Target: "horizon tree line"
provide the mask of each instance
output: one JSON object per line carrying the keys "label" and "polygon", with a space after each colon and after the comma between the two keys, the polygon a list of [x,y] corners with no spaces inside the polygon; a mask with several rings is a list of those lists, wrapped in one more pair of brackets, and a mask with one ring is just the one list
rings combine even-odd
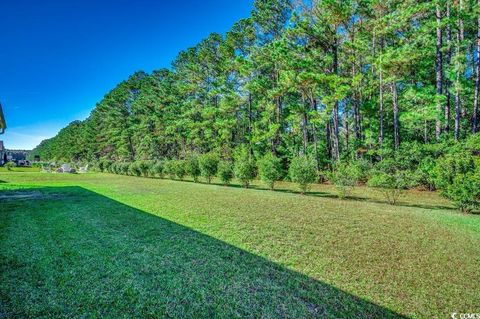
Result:
{"label": "horizon tree line", "polygon": [[31,152],[43,159],[71,161],[94,161],[100,159],[120,161],[185,158],[191,153],[216,153],[226,159],[232,159],[236,147],[246,146],[253,157],[259,158],[268,153],[280,158],[285,165],[296,155],[308,155],[314,157],[318,168],[328,166],[342,159],[354,159],[367,154],[377,154],[386,149],[399,151],[404,143],[436,144],[449,139],[459,141],[479,131],[480,49],[480,0],[438,0],[430,1],[396,0],[256,0],[250,17],[240,20],[224,35],[213,33],[193,47],[180,52],[169,69],[161,69],[151,73],[137,72],[105,95],[85,121],[75,121],[62,130],[53,138],[44,141]]}

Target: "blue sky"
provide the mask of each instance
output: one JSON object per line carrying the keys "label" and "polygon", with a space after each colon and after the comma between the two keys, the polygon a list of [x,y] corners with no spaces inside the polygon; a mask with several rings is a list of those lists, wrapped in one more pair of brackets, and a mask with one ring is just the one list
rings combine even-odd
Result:
{"label": "blue sky", "polygon": [[108,91],[135,71],[142,70],[148,71],[169,66],[179,51],[194,45],[213,32],[226,33],[236,20],[249,16],[254,0],[185,0],[181,1],[153,0],[17,0],[12,1],[0,1],[0,81],[0,100],[3,105],[8,127],[6,134],[0,137],[9,149],[31,149],[44,139],[52,137],[63,127],[74,120],[86,118],[95,105]]}

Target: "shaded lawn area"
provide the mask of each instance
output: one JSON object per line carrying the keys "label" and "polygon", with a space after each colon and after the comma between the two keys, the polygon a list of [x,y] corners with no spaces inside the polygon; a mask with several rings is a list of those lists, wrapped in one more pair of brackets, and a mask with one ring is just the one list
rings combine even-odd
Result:
{"label": "shaded lawn area", "polygon": [[[0,175],[0,238],[0,317],[105,317],[120,318],[143,317],[254,317],[277,318],[321,317],[341,318],[449,317],[451,312],[474,312],[480,310],[480,293],[477,285],[480,278],[480,221],[477,216],[462,215],[446,209],[423,209],[415,206],[416,193],[404,199],[405,206],[393,207],[373,201],[341,201],[331,197],[302,196],[285,192],[272,192],[100,174],[76,175],[34,174],[11,174]],[[435,205],[432,197],[421,206]],[[362,196],[370,197],[369,191],[363,190]],[[317,192],[328,194],[328,188]]]}

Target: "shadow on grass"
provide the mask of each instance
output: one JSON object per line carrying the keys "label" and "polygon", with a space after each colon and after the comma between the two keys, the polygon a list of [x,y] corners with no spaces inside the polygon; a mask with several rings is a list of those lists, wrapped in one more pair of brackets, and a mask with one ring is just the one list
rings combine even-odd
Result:
{"label": "shadow on grass", "polygon": [[[211,237],[173,222],[123,204],[79,187],[52,187],[27,190],[40,192],[46,196],[33,199],[1,202],[0,227],[0,274],[3,282],[0,286],[0,312],[7,317],[35,317],[40,316],[85,317],[192,317],[203,318],[220,317],[224,318],[241,317],[301,318],[310,317],[333,318],[404,318],[400,315],[380,306]],[[56,201],[50,200],[54,194]]]}

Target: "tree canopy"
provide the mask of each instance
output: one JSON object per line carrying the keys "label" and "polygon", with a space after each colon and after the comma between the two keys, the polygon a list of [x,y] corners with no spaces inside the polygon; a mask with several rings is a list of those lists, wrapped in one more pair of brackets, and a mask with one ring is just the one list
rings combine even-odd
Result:
{"label": "tree canopy", "polygon": [[100,101],[85,121],[76,121],[60,131],[56,137],[42,142],[31,154],[46,160],[73,161],[93,161],[101,159],[127,161],[161,159],[186,159],[191,154],[215,153],[222,159],[231,161],[237,148],[244,148],[257,159],[270,153],[279,158],[285,166],[294,156],[307,156],[313,159],[319,169],[346,158],[356,158],[369,154],[384,154],[386,150],[399,150],[404,143],[436,144],[448,140],[462,140],[479,130],[478,115],[480,76],[480,38],[479,4],[472,0],[447,1],[379,0],[256,0],[251,17],[239,21],[224,35],[213,33],[193,47],[179,53],[170,69],[161,69],[150,74],[138,72],[119,84]]}

